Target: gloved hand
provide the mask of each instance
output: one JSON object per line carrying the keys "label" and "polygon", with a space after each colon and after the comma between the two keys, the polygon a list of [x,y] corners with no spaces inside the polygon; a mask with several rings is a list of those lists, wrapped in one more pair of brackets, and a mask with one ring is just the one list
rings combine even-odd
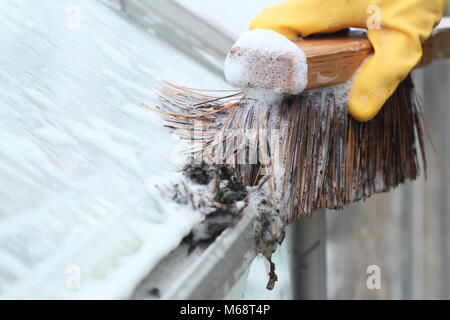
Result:
{"label": "gloved hand", "polygon": [[251,22],[251,29],[271,29],[289,38],[314,34],[335,32],[349,27],[368,28],[368,38],[374,47],[375,53],[364,65],[357,75],[348,103],[349,112],[356,120],[367,121],[373,118],[396,89],[401,81],[405,78],[420,60],[422,55],[422,44],[431,34],[432,30],[444,14],[448,4],[447,0],[288,0],[281,4],[267,8],[256,18]]}

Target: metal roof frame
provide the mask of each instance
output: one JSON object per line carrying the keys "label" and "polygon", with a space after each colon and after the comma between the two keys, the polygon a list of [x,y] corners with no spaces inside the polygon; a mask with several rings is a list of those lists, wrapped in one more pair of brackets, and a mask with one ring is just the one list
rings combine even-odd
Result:
{"label": "metal roof frame", "polygon": [[223,77],[223,62],[229,50],[235,41],[235,37],[212,22],[204,20],[194,13],[185,8],[173,0],[120,0],[118,6],[133,20],[142,26],[155,32],[175,47],[193,58],[199,63],[205,66],[215,73]]}

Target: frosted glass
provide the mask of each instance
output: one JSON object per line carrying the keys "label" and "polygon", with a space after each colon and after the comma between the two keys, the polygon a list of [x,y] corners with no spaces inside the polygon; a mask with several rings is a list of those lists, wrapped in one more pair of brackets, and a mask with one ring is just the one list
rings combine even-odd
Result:
{"label": "frosted glass", "polygon": [[159,115],[138,107],[141,102],[152,104],[156,102],[154,90],[161,79],[197,87],[220,88],[226,86],[220,79],[149,32],[140,29],[116,12],[95,0],[1,0],[0,5],[0,23],[2,27],[0,47],[0,298],[125,298],[158,261],[175,247],[199,219],[195,213],[168,203],[153,189],[154,185],[176,177],[179,166],[173,160],[178,142],[162,127]]}

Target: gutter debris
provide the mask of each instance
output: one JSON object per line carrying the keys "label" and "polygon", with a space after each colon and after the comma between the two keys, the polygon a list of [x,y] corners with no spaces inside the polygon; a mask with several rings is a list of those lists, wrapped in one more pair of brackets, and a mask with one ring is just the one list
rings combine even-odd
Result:
{"label": "gutter debris", "polygon": [[203,164],[189,164],[184,167],[182,180],[175,183],[161,191],[164,195],[169,197],[178,204],[190,206],[205,217],[201,223],[194,227],[190,234],[183,241],[190,244],[192,250],[201,243],[211,243],[227,228],[235,225],[240,219],[243,211],[246,207],[248,203],[248,190],[241,182],[234,169],[224,165],[211,165]]}
{"label": "gutter debris", "polygon": [[272,261],[272,255],[276,250],[278,245],[281,245],[285,237],[285,232],[284,230],[286,225],[280,215],[280,211],[273,206],[266,196],[264,191],[259,187],[254,187],[251,196],[251,200],[258,212],[256,228],[256,243],[258,252],[262,254],[270,263],[269,280],[266,287],[269,291],[273,289],[278,278],[275,272],[275,265]]}
{"label": "gutter debris", "polygon": [[235,169],[226,165],[211,165],[204,163],[200,164],[190,164],[185,166],[182,171],[183,175],[181,180],[168,186],[158,188],[164,196],[169,198],[179,204],[189,206],[204,216],[204,220],[193,228],[190,234],[184,238],[183,242],[189,244],[191,253],[199,244],[210,244],[226,229],[235,225],[240,219],[244,210],[250,202],[258,212],[256,220],[255,234],[256,248],[270,263],[269,282],[266,289],[272,290],[278,278],[275,272],[275,264],[270,260],[277,247],[283,242],[285,235],[284,229],[285,225],[277,210],[271,203],[264,190],[263,183],[255,187],[246,187]]}

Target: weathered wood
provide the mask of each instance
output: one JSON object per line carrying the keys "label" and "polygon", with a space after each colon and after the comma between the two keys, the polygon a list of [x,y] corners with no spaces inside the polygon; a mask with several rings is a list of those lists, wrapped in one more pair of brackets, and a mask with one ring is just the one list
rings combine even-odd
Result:
{"label": "weathered wood", "polygon": [[293,240],[291,244],[291,250],[292,254],[290,263],[293,288],[294,299],[303,300],[309,300],[326,299],[327,295],[326,272],[326,223],[325,225],[326,212],[323,210],[318,212],[313,217],[301,217],[293,226]]}
{"label": "weathered wood", "polygon": [[449,227],[450,229],[449,200],[449,172],[450,150],[449,146],[450,130],[450,91],[448,90],[450,81],[450,63],[442,61],[432,65],[424,71],[424,95],[423,93],[425,116],[425,123],[436,150],[435,152],[429,142],[427,154],[433,165],[429,167],[427,180],[423,185],[422,227],[423,249],[420,261],[423,272],[423,285],[420,297],[450,299],[450,279],[449,275],[450,265]]}
{"label": "weathered wood", "polygon": [[[363,203],[356,204],[345,210],[327,214],[327,265],[328,299],[450,299],[450,252],[448,231],[450,227],[449,167],[450,155],[448,144],[450,137],[450,93],[447,88],[450,81],[450,61],[440,61],[420,70],[416,70],[414,80],[419,94],[423,97],[425,120],[425,126],[437,150],[437,154],[433,149],[430,141],[426,138],[426,147],[428,167],[427,180],[421,179],[415,182],[402,185],[397,189],[387,194],[377,195]],[[369,265],[378,265],[381,271],[381,288],[371,290],[365,285],[369,276],[366,272]]]}

